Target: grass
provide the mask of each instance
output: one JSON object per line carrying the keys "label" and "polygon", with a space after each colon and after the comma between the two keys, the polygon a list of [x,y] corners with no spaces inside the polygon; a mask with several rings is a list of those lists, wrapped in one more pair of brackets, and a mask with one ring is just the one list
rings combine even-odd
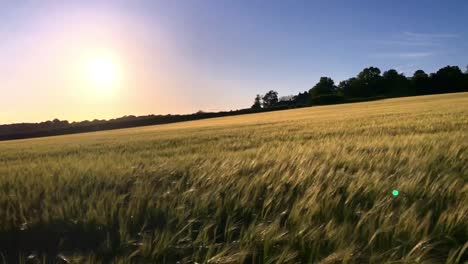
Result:
{"label": "grass", "polygon": [[[0,142],[0,262],[39,263],[44,262],[99,263],[103,262],[124,263],[250,263],[462,263],[467,260],[468,249],[468,93],[404,98],[351,104],[318,107],[203,120],[166,125],[26,140]],[[391,195],[394,188],[400,192],[398,196]]]}

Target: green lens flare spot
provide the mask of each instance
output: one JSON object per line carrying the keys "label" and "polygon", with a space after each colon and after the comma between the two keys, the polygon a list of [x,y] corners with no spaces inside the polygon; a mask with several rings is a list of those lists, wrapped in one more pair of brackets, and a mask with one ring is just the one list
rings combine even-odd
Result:
{"label": "green lens flare spot", "polygon": [[392,195],[394,196],[398,196],[399,195],[399,191],[395,189],[395,190],[392,191]]}

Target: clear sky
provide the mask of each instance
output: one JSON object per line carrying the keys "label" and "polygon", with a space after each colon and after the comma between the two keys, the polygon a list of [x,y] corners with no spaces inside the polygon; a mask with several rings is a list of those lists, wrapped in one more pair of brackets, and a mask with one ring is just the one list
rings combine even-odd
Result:
{"label": "clear sky", "polygon": [[284,95],[296,94],[312,87],[321,76],[331,76],[336,82],[356,75],[362,68],[373,65],[385,70],[392,68],[409,75],[419,68],[431,73],[446,65],[458,65],[464,70],[468,62],[468,0],[431,1],[423,0],[401,1],[312,1],[202,0],[132,1],[79,1],[25,0],[21,1],[0,1],[0,123],[33,122],[49,120],[56,118],[73,121],[111,118],[126,115],[189,113],[199,110],[214,111],[250,107],[255,95],[273,89]]}

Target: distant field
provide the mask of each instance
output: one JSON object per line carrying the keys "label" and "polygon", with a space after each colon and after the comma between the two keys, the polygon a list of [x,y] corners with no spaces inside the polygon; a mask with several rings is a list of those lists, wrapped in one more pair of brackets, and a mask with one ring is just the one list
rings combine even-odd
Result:
{"label": "distant field", "polygon": [[[0,262],[20,262],[39,263],[56,259],[67,259],[73,263],[105,262],[128,263],[296,263],[463,263],[468,258],[468,93],[454,94],[414,97],[341,105],[317,107],[203,120],[165,125],[35,139],[0,142]],[[400,191],[399,196],[392,196],[393,188]]]}

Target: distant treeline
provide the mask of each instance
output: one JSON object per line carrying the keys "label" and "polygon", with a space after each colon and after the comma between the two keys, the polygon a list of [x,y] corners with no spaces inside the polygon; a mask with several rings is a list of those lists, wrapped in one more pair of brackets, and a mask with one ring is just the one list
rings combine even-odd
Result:
{"label": "distant treeline", "polygon": [[246,114],[279,110],[284,110],[290,108],[286,106],[278,106],[273,108],[251,109],[244,109],[232,111],[212,112],[206,112],[200,111],[196,113],[184,115],[157,115],[135,116],[126,116],[119,118],[108,120],[100,120],[73,122],[64,121],[57,119],[39,123],[24,123],[5,125],[0,125],[0,140],[24,139],[28,138],[50,136],[97,131],[152,125],[164,124],[202,119]]}
{"label": "distant treeline", "polygon": [[272,108],[280,106],[286,106],[295,107],[332,104],[354,102],[397,97],[436,94],[468,91],[468,69],[463,73],[458,66],[447,66],[440,69],[435,73],[428,74],[421,70],[417,70],[412,77],[407,77],[393,69],[386,71],[382,74],[380,69],[376,67],[369,67],[364,69],[355,77],[342,81],[337,86],[331,78],[327,77],[321,77],[318,83],[308,91],[295,95],[279,97],[276,91],[271,90],[264,95],[257,95],[251,108],[256,109]]}
{"label": "distant treeline", "polygon": [[99,120],[76,122],[61,121],[57,119],[39,123],[26,123],[6,125],[0,125],[0,140],[6,140],[48,136],[105,130],[123,128],[170,123],[202,119],[288,109],[309,106],[365,101],[396,97],[468,91],[468,70],[464,73],[456,66],[446,66],[435,73],[427,74],[421,70],[416,71],[412,77],[407,77],[393,69],[386,71],[382,75],[380,69],[373,67],[366,68],[355,77],[343,81],[336,85],[330,77],[321,77],[319,82],[309,90],[295,95],[279,97],[277,92],[272,90],[263,95],[257,95],[251,108],[232,111],[216,112],[200,112],[184,115],[163,115],[129,116],[108,120]]}

